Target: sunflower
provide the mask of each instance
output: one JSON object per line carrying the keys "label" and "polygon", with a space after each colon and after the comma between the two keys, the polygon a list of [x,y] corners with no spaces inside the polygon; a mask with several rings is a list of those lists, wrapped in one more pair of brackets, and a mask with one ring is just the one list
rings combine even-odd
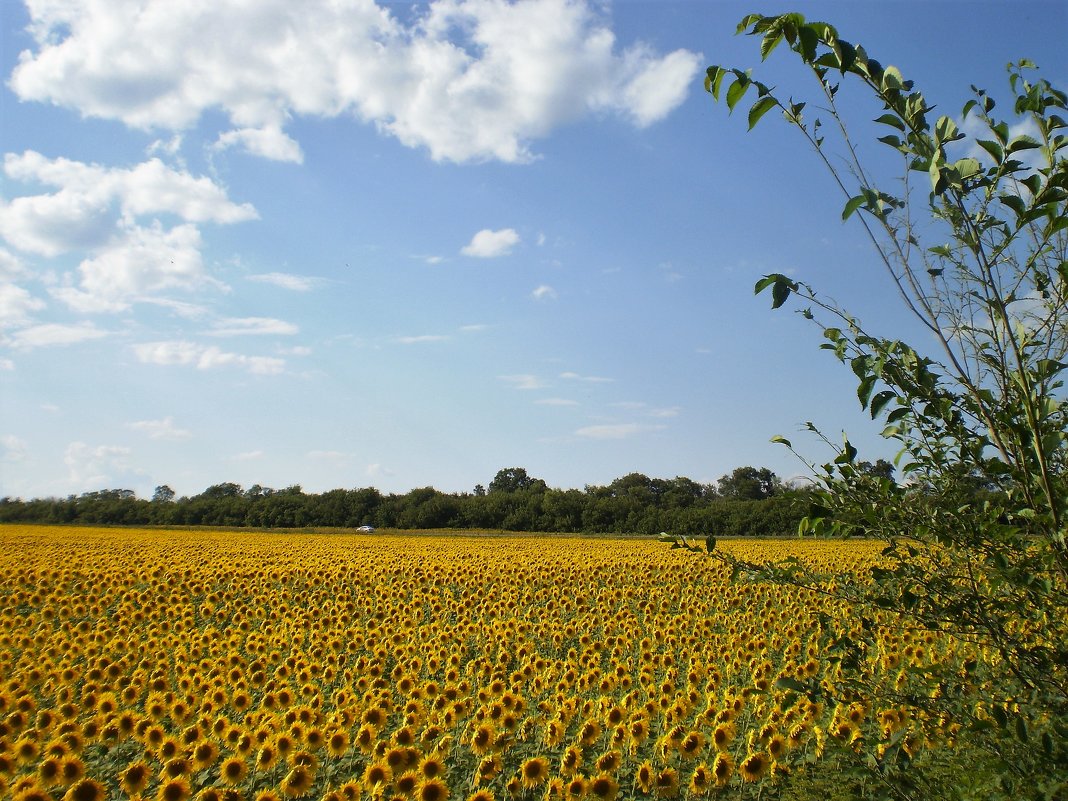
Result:
{"label": "sunflower", "polygon": [[647,759],[638,766],[635,776],[635,783],[643,794],[649,794],[653,788],[656,778],[655,772],[650,762]]}
{"label": "sunflower", "polygon": [[184,776],[180,776],[171,778],[161,784],[156,793],[156,801],[185,801],[191,796],[191,788],[188,779]]}
{"label": "sunflower", "polygon": [[427,778],[417,786],[414,797],[419,801],[446,801],[449,796],[449,790],[445,782],[438,778]]}
{"label": "sunflower", "polygon": [[60,783],[62,768],[60,760],[54,757],[49,757],[38,764],[37,774],[39,780],[44,787],[50,787]]}
{"label": "sunflower", "polygon": [[79,757],[71,755],[62,759],[60,763],[60,784],[67,786],[73,785],[84,777],[85,772],[85,768],[83,763]]}
{"label": "sunflower", "polygon": [[123,771],[120,777],[120,787],[128,796],[136,796],[143,792],[151,779],[151,771],[147,764],[142,761],[138,761],[131,764]]}
{"label": "sunflower", "polygon": [[565,775],[571,775],[578,771],[582,764],[583,759],[582,750],[576,746],[569,746],[562,755],[561,762],[560,772]]}
{"label": "sunflower", "polygon": [[292,768],[286,775],[280,784],[280,788],[283,794],[290,797],[297,797],[306,794],[310,789],[314,781],[314,771],[307,766],[299,765]]}
{"label": "sunflower", "polygon": [[263,745],[257,753],[255,762],[256,770],[263,772],[268,772],[275,764],[278,757],[278,753],[272,745]]}
{"label": "sunflower", "polygon": [[765,773],[770,765],[770,758],[765,752],[756,752],[748,756],[739,766],[739,773],[745,781],[750,782],[758,781]]}
{"label": "sunflower", "polygon": [[469,795],[466,801],[496,801],[496,798],[493,792],[489,790],[478,790]]}
{"label": "sunflower", "polygon": [[397,792],[404,796],[411,796],[420,782],[420,777],[418,773],[414,771],[410,771],[401,775],[394,780],[394,786]]}
{"label": "sunflower", "polygon": [[70,786],[63,797],[63,801],[104,801],[107,796],[107,791],[104,785],[97,781],[89,778],[82,778]]}
{"label": "sunflower", "polygon": [[712,735],[712,741],[716,748],[721,751],[725,750],[733,739],[735,735],[735,729],[732,723],[726,722],[717,726]]}
{"label": "sunflower", "polygon": [[211,766],[217,759],[219,755],[219,749],[213,741],[209,740],[204,740],[197,743],[193,749],[192,756],[194,768],[199,771]]}
{"label": "sunflower", "polygon": [[543,757],[534,757],[526,760],[522,765],[520,769],[520,775],[521,781],[524,787],[530,789],[538,786],[544,783],[548,779],[549,768],[547,760]]}
{"label": "sunflower", "polygon": [[499,755],[491,754],[483,757],[480,761],[477,768],[475,783],[484,782],[489,782],[499,774],[502,769],[502,763]]}
{"label": "sunflower", "polygon": [[725,752],[719,752],[716,757],[712,766],[712,774],[717,785],[721,787],[727,784],[733,772],[733,763],[729,754]]}
{"label": "sunflower", "polygon": [[444,758],[439,754],[435,752],[430,754],[422,759],[419,764],[419,769],[423,776],[428,779],[440,777],[444,775],[446,771],[446,766]]}
{"label": "sunflower", "polygon": [[14,797],[15,801],[54,801],[53,797],[47,790],[42,788],[34,782],[33,784],[14,790]]}
{"label": "sunflower", "polygon": [[679,786],[679,776],[677,771],[673,768],[666,768],[657,773],[655,780],[655,787],[657,796],[661,798],[673,798],[678,794]]}
{"label": "sunflower", "polygon": [[679,753],[686,759],[696,759],[704,749],[706,741],[704,734],[698,731],[690,731],[683,739],[678,748]]}
{"label": "sunflower", "polygon": [[363,776],[363,786],[368,792],[375,793],[379,787],[386,785],[391,781],[393,773],[387,764],[376,762],[368,765],[364,771]]}
{"label": "sunflower", "polygon": [[485,754],[492,746],[495,740],[495,733],[493,727],[488,724],[480,724],[472,733],[470,740],[471,747],[474,752],[479,755]]}
{"label": "sunflower", "polygon": [[238,756],[230,757],[223,761],[219,769],[219,777],[222,782],[228,785],[233,786],[239,784],[245,779],[248,773],[248,766],[245,760]]}
{"label": "sunflower", "polygon": [[602,774],[589,780],[587,787],[587,795],[599,801],[614,801],[619,791],[619,783],[610,775]]}

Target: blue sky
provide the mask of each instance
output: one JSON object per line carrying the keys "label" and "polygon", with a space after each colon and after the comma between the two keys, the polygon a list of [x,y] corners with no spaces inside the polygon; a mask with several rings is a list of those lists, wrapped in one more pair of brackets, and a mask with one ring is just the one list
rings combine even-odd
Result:
{"label": "blue sky", "polygon": [[[43,497],[121,486],[147,497],[159,483],[189,495],[222,481],[311,490],[371,486],[394,493],[429,484],[452,493],[488,483],[499,468],[520,466],[558,488],[602,484],[633,471],[710,482],[742,464],[764,465],[791,477],[801,466],[769,437],[786,434],[809,456],[823,458],[818,444],[794,433],[809,419],[835,436],[845,428],[870,460],[894,454],[856,404],[849,371],[818,350],[819,331],[751,294],[762,274],[787,271],[834,296],[879,331],[920,335],[900,313],[860,229],[840,223],[841,201],[803,142],[769,114],[753,134],[702,91],[703,70],[711,63],[751,67],[763,81],[803,93],[806,84],[785,50],[760,66],[756,40],[732,35],[749,5],[730,2],[627,2],[440,0],[431,3],[317,2],[1,2],[0,16],[0,496]],[[807,17],[827,19],[881,62],[895,64],[947,114],[958,114],[972,83],[1002,93],[1006,62],[1029,56],[1056,85],[1067,83],[1068,6],[1060,2],[798,3]],[[846,109],[867,121],[879,112],[845,95]]]}

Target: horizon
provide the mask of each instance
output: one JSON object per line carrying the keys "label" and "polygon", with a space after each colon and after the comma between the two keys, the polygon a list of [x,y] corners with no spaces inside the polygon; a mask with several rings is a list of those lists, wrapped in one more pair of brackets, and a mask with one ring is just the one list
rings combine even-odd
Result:
{"label": "horizon", "polygon": [[[779,271],[809,282],[873,327],[930,351],[919,325],[905,316],[859,227],[841,221],[842,200],[803,142],[770,115],[753,131],[702,90],[708,64],[752,67],[756,79],[805,92],[802,70],[785,47],[761,64],[757,39],[733,34],[749,3],[534,1],[519,4],[473,1],[267,7],[220,2],[203,9],[147,0],[139,17],[111,4],[27,2],[0,5],[0,149],[0,497],[55,498],[121,487],[147,498],[162,484],[188,498],[220,483],[302,488],[311,495],[352,486],[399,495],[424,486],[452,495],[489,482],[502,465],[519,465],[557,490],[604,486],[627,474],[686,477],[707,486],[742,465],[767,467],[787,481],[806,475],[802,463],[770,438],[783,434],[817,464],[825,459],[818,440],[794,436],[811,420],[834,440],[844,429],[864,460],[893,459],[896,450],[858,405],[852,372],[819,349],[819,330],[752,291],[760,276]],[[1005,62],[1026,57],[1057,87],[1068,85],[1068,5],[1059,2],[805,3],[803,14],[828,20],[882,63],[897,65],[942,112],[957,117],[973,83],[1000,99],[1006,91]],[[842,106],[860,128],[878,114],[844,86]]]}

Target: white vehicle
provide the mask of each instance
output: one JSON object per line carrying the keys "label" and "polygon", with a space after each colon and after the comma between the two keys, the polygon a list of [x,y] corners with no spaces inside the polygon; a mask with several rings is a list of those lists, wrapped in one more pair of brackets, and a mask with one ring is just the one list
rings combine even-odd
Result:
{"label": "white vehicle", "polygon": [[368,525],[359,526],[356,530],[357,532],[366,533],[373,533],[376,529],[372,526]]}

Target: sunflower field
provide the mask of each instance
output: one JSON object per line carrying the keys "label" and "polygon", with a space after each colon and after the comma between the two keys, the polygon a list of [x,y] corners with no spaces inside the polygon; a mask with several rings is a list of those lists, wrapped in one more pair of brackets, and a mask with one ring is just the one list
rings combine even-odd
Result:
{"label": "sunflower field", "polygon": [[[131,799],[210,799],[350,801],[360,799],[464,800],[763,797],[818,765],[866,747],[899,747],[914,755],[952,745],[957,732],[951,721],[927,718],[904,703],[875,709],[838,691],[842,659],[830,645],[865,626],[878,628],[880,647],[861,667],[872,683],[904,697],[926,664],[967,661],[965,646],[879,621],[859,621],[831,595],[733,580],[721,564],[649,541],[537,537],[329,535],[2,526],[0,538],[0,796],[21,801]],[[878,556],[868,543],[740,541],[724,545],[750,560],[766,553],[856,570],[869,569]]]}

